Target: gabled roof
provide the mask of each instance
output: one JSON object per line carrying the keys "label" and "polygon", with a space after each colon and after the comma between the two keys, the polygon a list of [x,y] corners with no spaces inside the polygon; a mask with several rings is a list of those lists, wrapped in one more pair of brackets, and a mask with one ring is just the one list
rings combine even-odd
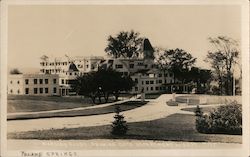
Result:
{"label": "gabled roof", "polygon": [[69,70],[68,71],[74,72],[78,72],[79,71],[74,63],[71,63],[69,66]]}

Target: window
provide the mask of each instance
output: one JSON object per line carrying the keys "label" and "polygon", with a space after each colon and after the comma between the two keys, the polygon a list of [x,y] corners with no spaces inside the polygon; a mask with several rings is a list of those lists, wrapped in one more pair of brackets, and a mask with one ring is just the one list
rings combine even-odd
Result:
{"label": "window", "polygon": [[13,90],[11,88],[10,93],[13,93]]}
{"label": "window", "polygon": [[155,90],[159,90],[159,87],[155,87]]}
{"label": "window", "polygon": [[162,74],[159,74],[159,77],[162,77]]}
{"label": "window", "polygon": [[131,69],[134,68],[134,64],[130,64],[129,66]]}
{"label": "window", "polygon": [[68,73],[71,75],[72,75],[72,73]]}
{"label": "window", "polygon": [[17,91],[18,95],[20,92],[19,88]]}
{"label": "window", "polygon": [[39,79],[39,83],[42,84],[43,84],[43,79]]}
{"label": "window", "polygon": [[136,77],[135,79],[135,83],[138,83],[138,79]]}
{"label": "window", "polygon": [[12,81],[10,81],[10,84],[12,84]]}
{"label": "window", "polygon": [[45,88],[45,92],[47,95],[48,91],[48,88]]}
{"label": "window", "polygon": [[48,79],[45,79],[45,84],[48,84]]}
{"label": "window", "polygon": [[34,84],[37,84],[37,79],[34,79]]}
{"label": "window", "polygon": [[172,73],[168,74],[171,76],[169,77],[173,77],[173,74]]}
{"label": "window", "polygon": [[34,88],[34,94],[37,94],[38,93],[38,89],[36,88]]}
{"label": "window", "polygon": [[55,79],[53,79],[53,83],[56,84],[57,82],[57,80]]}
{"label": "window", "polygon": [[148,91],[148,87],[147,86],[146,91]]}
{"label": "window", "polygon": [[149,84],[149,81],[146,81],[146,84]]}
{"label": "window", "polygon": [[147,68],[147,66],[149,65],[145,64],[145,68]]}
{"label": "window", "polygon": [[143,62],[138,62],[137,66],[138,65],[139,66],[143,66]]}
{"label": "window", "polygon": [[154,81],[152,80],[151,79],[150,84],[154,84]]}
{"label": "window", "polygon": [[123,68],[123,65],[122,64],[118,64],[114,66],[117,68],[115,69],[119,69]]}
{"label": "window", "polygon": [[43,93],[43,88],[39,88],[40,95],[41,94]]}
{"label": "window", "polygon": [[138,91],[138,87],[135,87],[135,91]]}
{"label": "window", "polygon": [[143,86],[144,82],[144,81],[141,82]]}
{"label": "window", "polygon": [[25,94],[29,94],[29,88],[25,88]]}
{"label": "window", "polygon": [[18,84],[21,82],[17,81],[17,85]]}
{"label": "window", "polygon": [[151,87],[151,91],[153,91],[153,87]]}
{"label": "window", "polygon": [[159,83],[162,83],[162,80],[159,80]]}
{"label": "window", "polygon": [[62,79],[61,82],[61,84],[64,84],[64,79]]}
{"label": "window", "polygon": [[54,86],[53,91],[54,94],[57,93],[57,88],[55,87]]}

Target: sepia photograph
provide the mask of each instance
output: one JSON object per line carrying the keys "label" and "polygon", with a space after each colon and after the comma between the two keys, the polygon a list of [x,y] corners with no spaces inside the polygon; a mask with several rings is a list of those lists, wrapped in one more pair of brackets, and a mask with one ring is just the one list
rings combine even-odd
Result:
{"label": "sepia photograph", "polygon": [[249,96],[247,79],[249,74],[248,42],[248,30],[245,29],[247,1],[242,0],[237,3],[215,3],[211,1],[204,3],[170,3],[130,2],[126,3],[122,1],[101,3],[100,1],[78,1],[74,3],[67,1],[55,1],[51,3],[47,1],[5,1],[4,10],[6,14],[2,28],[6,30],[4,39],[5,49],[1,54],[1,67],[1,94],[1,106],[1,114],[5,114],[2,127],[2,133],[6,133],[6,145],[3,150],[6,156],[39,157],[118,156],[243,156],[247,156],[249,152],[249,128]]}

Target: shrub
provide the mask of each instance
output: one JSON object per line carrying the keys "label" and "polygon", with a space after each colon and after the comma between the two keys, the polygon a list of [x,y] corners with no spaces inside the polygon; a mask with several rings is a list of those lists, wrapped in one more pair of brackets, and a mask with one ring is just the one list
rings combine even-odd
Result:
{"label": "shrub", "polygon": [[115,109],[116,116],[115,114],[114,119],[115,119],[112,125],[112,129],[111,134],[116,135],[120,135],[118,136],[125,135],[127,132],[128,128],[127,123],[124,119],[124,116],[120,114],[120,112],[121,110],[119,106],[118,105]]}
{"label": "shrub", "polygon": [[240,105],[235,102],[233,102],[229,104],[224,106],[221,106],[217,109],[213,111],[208,115],[204,115],[200,109],[200,113],[198,107],[195,112],[196,116],[196,127],[197,131],[204,133],[211,133],[230,134],[242,134],[242,110],[241,105]]}

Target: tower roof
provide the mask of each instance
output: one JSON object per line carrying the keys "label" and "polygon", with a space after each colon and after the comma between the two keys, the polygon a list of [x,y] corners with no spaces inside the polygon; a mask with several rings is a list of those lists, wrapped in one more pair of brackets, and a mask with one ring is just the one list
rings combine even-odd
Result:
{"label": "tower roof", "polygon": [[143,57],[145,59],[154,59],[154,49],[151,44],[149,40],[150,39],[144,38],[142,43],[142,47]]}
{"label": "tower roof", "polygon": [[142,47],[143,51],[147,51],[154,52],[154,49],[151,44],[148,38],[146,38],[143,40],[143,44]]}

